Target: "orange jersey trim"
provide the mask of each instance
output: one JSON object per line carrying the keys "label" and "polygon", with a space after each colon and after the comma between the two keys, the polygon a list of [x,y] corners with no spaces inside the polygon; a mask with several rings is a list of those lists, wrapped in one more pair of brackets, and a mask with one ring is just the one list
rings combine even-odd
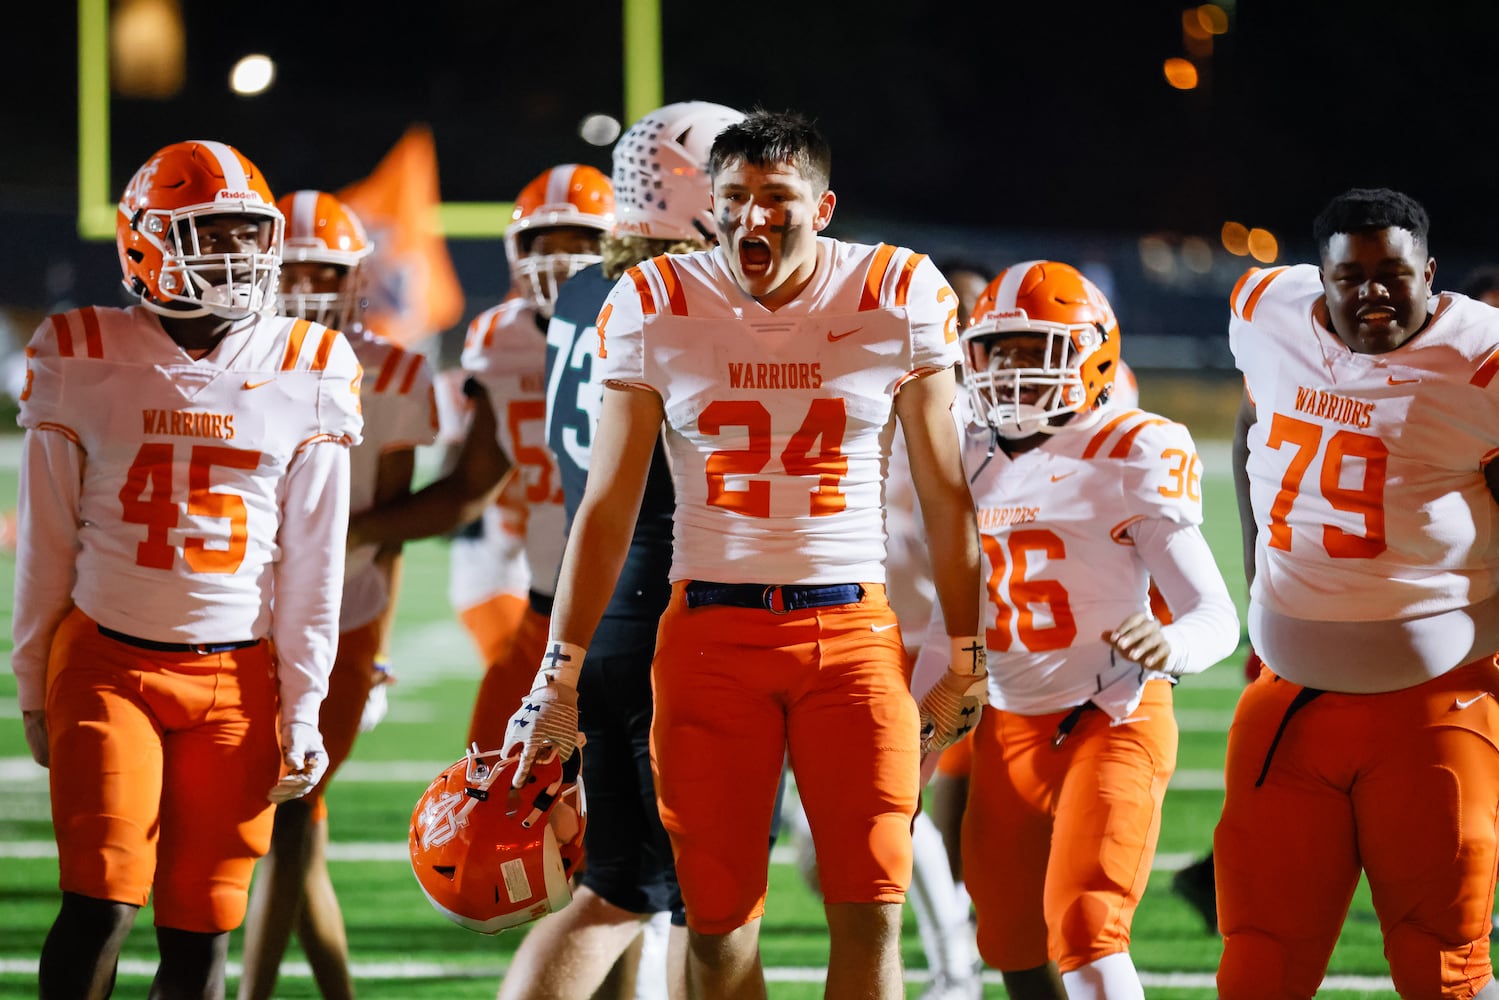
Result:
{"label": "orange jersey trim", "polygon": [[860,312],[880,308],[880,291],[890,267],[896,248],[892,245],[882,243],[878,246],[868,269],[859,307]]}
{"label": "orange jersey trim", "polygon": [[81,314],[85,337],[86,353],[89,358],[98,359],[103,358],[103,351],[99,320],[94,307],[90,306],[81,310]]}
{"label": "orange jersey trim", "polygon": [[1264,277],[1249,294],[1239,315],[1246,322],[1251,322],[1258,303],[1268,288],[1279,276],[1287,271],[1288,267],[1282,266],[1262,272]]}
{"label": "orange jersey trim", "polygon": [[398,355],[407,359],[406,370],[398,388],[398,394],[403,395],[409,394],[413,388],[421,369],[423,359],[421,355],[409,352],[399,351]]}
{"label": "orange jersey trim", "polygon": [[1128,454],[1136,438],[1146,427],[1169,423],[1163,418],[1156,418],[1141,422],[1129,430],[1120,440],[1111,451],[1108,457],[1114,459],[1123,458]]}
{"label": "orange jersey trim", "polygon": [[1145,515],[1141,514],[1132,516],[1112,527],[1109,532],[1112,540],[1119,544],[1133,546],[1134,542],[1126,534],[1130,527],[1146,519]]}
{"label": "orange jersey trim", "polygon": [[1487,388],[1499,370],[1499,348],[1495,348],[1482,363],[1470,380],[1470,384],[1482,388]]}
{"label": "orange jersey trim", "polygon": [[684,290],[675,266],[668,256],[663,254],[653,258],[650,262],[657,272],[663,284],[668,300],[668,310],[671,315],[686,316],[687,312]]}
{"label": "orange jersey trim", "polygon": [[319,344],[311,367],[312,371],[321,371],[325,370],[334,347],[340,335],[338,331],[328,328],[324,328],[324,332]]}
{"label": "orange jersey trim", "polygon": [[598,338],[598,346],[597,357],[603,359],[607,357],[605,337],[606,326],[612,313],[612,304],[606,304],[597,318],[595,326]]}
{"label": "orange jersey trim", "polygon": [[915,253],[907,260],[902,269],[895,288],[895,305],[904,307],[907,303],[910,287],[916,270],[926,258],[925,254]]}
{"label": "orange jersey trim", "polygon": [[36,425],[36,430],[41,430],[54,431],[60,433],[77,446],[83,448],[81,439],[75,430],[68,426],[63,424],[52,422],[41,422]]}
{"label": "orange jersey trim", "polygon": [[379,393],[383,392],[394,379],[399,368],[401,357],[404,352],[395,350],[388,354],[376,378],[373,388],[374,392]]}
{"label": "orange jersey trim", "polygon": [[647,278],[638,266],[630,268],[627,272],[635,286],[640,299],[643,316],[649,316],[656,314],[657,310],[656,303]]}
{"label": "orange jersey trim", "polygon": [[1128,410],[1106,423],[1089,442],[1083,453],[1082,459],[1092,459],[1102,447],[1105,441],[1117,427],[1131,418],[1143,414],[1141,410]]}
{"label": "orange jersey trim", "polygon": [[293,370],[300,354],[304,340],[311,326],[311,322],[305,319],[298,319],[293,325],[288,335],[287,348],[282,361],[281,370]]}

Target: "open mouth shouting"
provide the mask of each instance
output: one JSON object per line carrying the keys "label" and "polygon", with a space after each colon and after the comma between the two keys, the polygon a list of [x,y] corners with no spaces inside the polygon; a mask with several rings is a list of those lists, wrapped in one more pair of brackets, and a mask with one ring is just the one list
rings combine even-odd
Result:
{"label": "open mouth shouting", "polygon": [[738,248],[741,268],[747,278],[767,277],[773,268],[773,255],[768,241],[762,237],[746,237],[740,240]]}

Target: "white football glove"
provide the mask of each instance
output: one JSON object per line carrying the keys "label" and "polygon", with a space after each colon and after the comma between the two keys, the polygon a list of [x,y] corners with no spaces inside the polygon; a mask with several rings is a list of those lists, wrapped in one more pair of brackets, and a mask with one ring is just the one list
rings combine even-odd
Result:
{"label": "white football glove", "polygon": [[1097,689],[1089,700],[1116,722],[1129,718],[1142,700],[1145,681],[1152,676],[1163,676],[1149,671],[1140,664],[1118,655],[1111,657],[1111,667],[1096,676],[1095,682]]}
{"label": "white football glove", "polygon": [[949,668],[923,697],[919,705],[921,725],[921,752],[923,757],[942,750],[956,742],[976,726],[987,698],[986,650],[982,638],[953,638]]}
{"label": "white football glove", "polygon": [[395,677],[390,670],[388,663],[376,661],[374,665],[374,675],[360,719],[358,731],[362,733],[372,731],[388,713],[388,702],[387,687],[395,682]]}
{"label": "white football glove", "polygon": [[568,759],[584,739],[578,729],[578,697],[576,686],[585,650],[572,644],[549,640],[549,649],[536,675],[532,689],[507,724],[503,746],[506,757],[519,756],[520,760],[512,785],[517,788],[524,786],[534,762],[544,754],[554,752],[563,760]]}
{"label": "white football glove", "polygon": [[283,756],[283,768],[285,773],[270,790],[267,796],[268,800],[278,804],[305,795],[315,787],[327,770],[328,760],[321,735],[316,726],[307,723],[289,722],[283,724],[280,737]]}

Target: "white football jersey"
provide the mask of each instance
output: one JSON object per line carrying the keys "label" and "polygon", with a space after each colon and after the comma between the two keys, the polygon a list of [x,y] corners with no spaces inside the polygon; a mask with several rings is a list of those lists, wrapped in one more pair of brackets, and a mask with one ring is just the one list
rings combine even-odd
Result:
{"label": "white football jersey", "polygon": [[883,479],[890,450],[893,397],[906,380],[950,367],[958,360],[956,297],[927,257],[899,247],[849,244],[818,237],[818,269],[800,296],[772,313],[738,287],[718,250],[659,257],[631,269],[613,289],[599,317],[600,359],[605,380],[649,387],[663,398],[676,495],[672,579],[770,583],[884,582]]}
{"label": "white football jersey", "polygon": [[[424,355],[402,348],[366,329],[347,337],[364,372],[360,392],[364,423],[361,444],[351,452],[350,513],[366,511],[373,505],[381,456],[389,451],[409,449],[432,444],[437,439],[438,425],[433,375]],[[380,547],[371,543],[347,551],[344,576],[345,582],[340,622],[343,632],[357,628],[379,617],[390,599],[384,575],[373,562]]]}
{"label": "white football jersey", "polygon": [[260,638],[271,634],[272,565],[282,558],[316,560],[332,566],[335,610],[345,538],[306,539],[297,525],[283,523],[280,491],[285,473],[303,450],[318,442],[358,443],[361,430],[358,361],[342,334],[306,320],[262,316],[230,332],[208,358],[194,361],[167,336],[154,314],[137,306],[126,309],[87,308],[53,316],[38,329],[27,349],[28,369],[19,422],[30,431],[60,431],[83,453],[76,551],[52,554],[61,566],[77,566],[72,601],[95,621],[123,633],[161,641],[204,643]]}
{"label": "white football jersey", "polygon": [[1250,271],[1233,291],[1230,342],[1258,416],[1249,433],[1248,473],[1258,537],[1251,602],[1289,618],[1348,622],[1404,619],[1465,608],[1494,596],[1499,586],[1498,511],[1481,469],[1499,450],[1499,311],[1452,293],[1434,297],[1428,326],[1395,351],[1374,355],[1354,353],[1327,327],[1318,268],[1299,265]]}
{"label": "white football jersey", "polygon": [[565,542],[566,520],[560,474],[545,437],[545,381],[546,335],[533,304],[517,297],[479,314],[469,326],[462,358],[463,368],[484,387],[495,414],[498,443],[522,478],[526,508],[526,553],[532,589],[547,596],[553,594]]}
{"label": "white football jersey", "polygon": [[[1082,704],[1096,694],[1099,677],[1114,670],[1116,655],[1102,638],[1135,612],[1150,613],[1150,570],[1135,549],[1129,530],[1139,522],[1156,519],[1193,527],[1201,524],[1201,461],[1186,427],[1143,410],[1110,406],[1088,419],[1077,419],[1032,450],[1010,457],[994,446],[989,428],[966,425],[963,458],[971,480],[986,569],[984,628],[990,659],[991,704],[1020,714],[1040,714]],[[1237,641],[1236,626],[1227,646]]]}

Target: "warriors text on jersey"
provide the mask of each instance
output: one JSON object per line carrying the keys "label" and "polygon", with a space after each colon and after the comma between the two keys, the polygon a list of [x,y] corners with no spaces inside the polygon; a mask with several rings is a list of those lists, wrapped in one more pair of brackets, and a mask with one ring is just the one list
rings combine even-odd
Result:
{"label": "warriors text on jersey", "polygon": [[[32,486],[27,543],[18,558],[15,667],[24,708],[40,708],[52,633],[71,603],[101,625],[132,636],[175,643],[208,643],[263,638],[272,634],[272,592],[276,598],[275,640],[297,681],[282,677],[284,711],[316,710],[336,641],[346,519],[344,446],[359,442],[359,364],[343,335],[308,321],[260,315],[230,331],[210,356],[195,362],[170,339],[153,313],[136,306],[128,309],[86,308],[48,318],[27,347],[28,368],[19,420],[40,450],[66,440],[74,451],[78,482],[51,482],[46,503]],[[317,482],[337,483],[337,496],[293,508],[285,495],[287,478],[298,468],[310,468]],[[47,480],[49,466],[28,460],[25,475]],[[335,454],[338,467],[319,466]]]}
{"label": "warriors text on jersey", "polygon": [[672,578],[738,582],[817,583],[884,580],[883,474],[890,447],[892,399],[904,380],[949,367],[958,360],[955,296],[925,256],[887,245],[865,246],[818,238],[819,265],[811,283],[796,299],[772,313],[747,296],[731,278],[719,250],[659,257],[631,269],[616,286],[599,317],[600,360],[604,380],[654,389],[663,398],[677,500]]}

